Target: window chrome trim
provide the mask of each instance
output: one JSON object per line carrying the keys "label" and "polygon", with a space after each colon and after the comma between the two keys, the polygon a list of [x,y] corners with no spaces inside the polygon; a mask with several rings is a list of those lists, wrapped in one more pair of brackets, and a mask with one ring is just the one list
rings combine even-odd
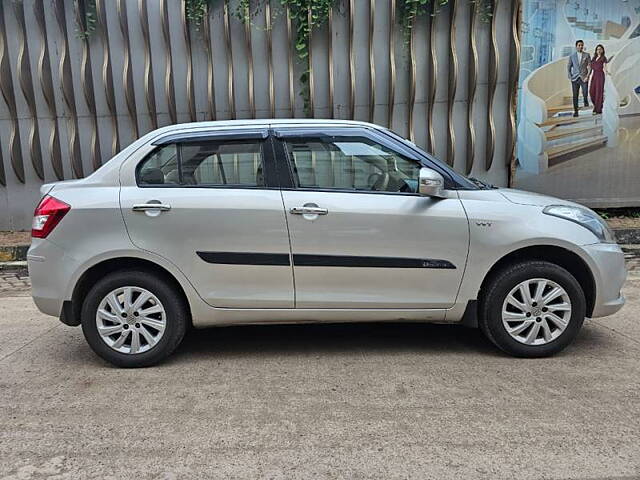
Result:
{"label": "window chrome trim", "polygon": [[336,188],[312,187],[288,187],[280,189],[283,191],[299,191],[308,192],[331,193],[368,194],[375,195],[379,195],[411,197],[432,198],[415,192],[393,192],[383,191],[361,190],[340,189]]}

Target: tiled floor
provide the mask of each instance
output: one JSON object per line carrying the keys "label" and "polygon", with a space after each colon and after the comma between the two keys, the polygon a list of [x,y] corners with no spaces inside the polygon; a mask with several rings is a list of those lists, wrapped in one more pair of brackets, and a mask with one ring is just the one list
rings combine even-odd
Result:
{"label": "tiled floor", "polygon": [[632,247],[624,247],[626,261],[628,270],[630,275],[636,275],[640,276],[640,245],[635,245]]}
{"label": "tiled floor", "polygon": [[18,269],[20,270],[4,271],[0,271],[0,297],[7,296],[11,296],[30,293],[31,283],[26,269]]}

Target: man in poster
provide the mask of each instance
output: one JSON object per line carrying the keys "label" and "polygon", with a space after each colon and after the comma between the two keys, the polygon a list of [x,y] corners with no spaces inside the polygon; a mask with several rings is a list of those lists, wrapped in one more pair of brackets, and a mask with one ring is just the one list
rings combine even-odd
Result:
{"label": "man in poster", "polygon": [[573,116],[578,118],[578,98],[580,89],[582,89],[584,100],[584,106],[588,108],[588,79],[590,71],[590,55],[584,51],[584,41],[578,40],[575,45],[576,47],[576,52],[569,56],[568,65],[568,76],[572,84],[573,102],[574,112]]}

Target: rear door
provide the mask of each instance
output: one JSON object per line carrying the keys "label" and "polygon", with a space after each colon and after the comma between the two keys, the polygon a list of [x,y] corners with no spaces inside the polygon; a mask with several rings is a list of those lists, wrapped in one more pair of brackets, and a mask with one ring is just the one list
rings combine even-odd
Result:
{"label": "rear door", "polygon": [[416,194],[418,173],[423,165],[415,153],[384,135],[365,128],[344,127],[335,129],[280,129],[277,133],[279,140],[278,159],[289,163],[291,184],[282,190],[290,231],[296,293],[296,308],[381,308],[440,309],[452,306],[455,301],[466,263],[469,236],[467,219],[462,205],[454,191],[449,199],[437,199]]}
{"label": "rear door", "polygon": [[294,304],[293,283],[288,234],[281,196],[274,168],[272,145],[266,129],[230,133],[168,136],[156,142],[156,147],[138,163],[135,180],[122,179],[121,208],[130,237],[136,246],[166,258],[182,270],[205,301],[216,307],[251,308],[292,308]]}

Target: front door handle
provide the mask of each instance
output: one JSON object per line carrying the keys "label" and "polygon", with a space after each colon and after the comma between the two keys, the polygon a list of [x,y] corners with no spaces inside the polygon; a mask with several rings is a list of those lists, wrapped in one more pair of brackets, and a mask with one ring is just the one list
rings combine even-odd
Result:
{"label": "front door handle", "polygon": [[147,203],[143,204],[134,204],[131,209],[135,212],[157,211],[164,212],[171,210],[171,205],[159,203]]}
{"label": "front door handle", "polygon": [[319,207],[304,206],[302,207],[294,207],[290,209],[290,214],[305,215],[328,215],[328,209]]}

